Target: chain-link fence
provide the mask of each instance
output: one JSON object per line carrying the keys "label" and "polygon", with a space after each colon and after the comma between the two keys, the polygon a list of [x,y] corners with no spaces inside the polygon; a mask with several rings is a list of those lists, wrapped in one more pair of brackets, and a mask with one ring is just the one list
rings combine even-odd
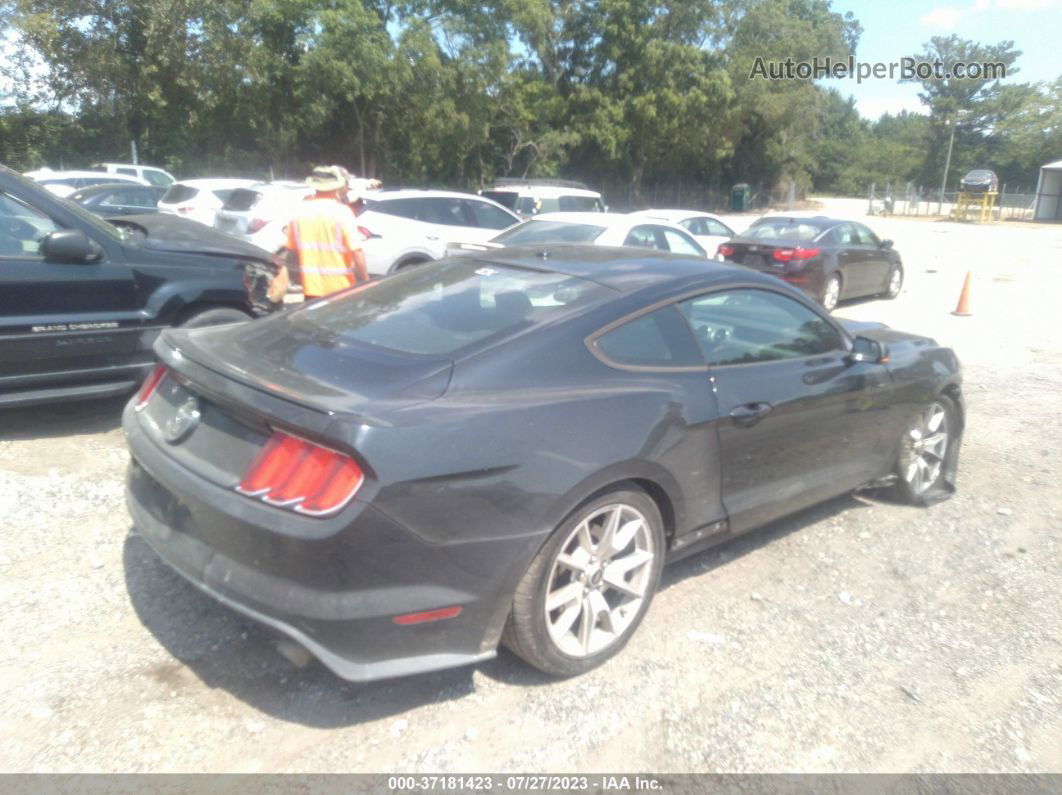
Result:
{"label": "chain-link fence", "polygon": [[[645,209],[691,209],[714,212],[730,212],[731,189],[678,182],[668,182],[642,186],[640,198],[636,196],[632,187],[624,184],[602,186],[602,191],[605,202],[612,211],[623,212]],[[796,185],[773,187],[763,183],[759,184],[750,183],[746,211],[762,211],[769,208],[786,209],[799,209],[807,198],[807,190]]]}
{"label": "chain-link fence", "polygon": [[[910,183],[898,183],[895,189],[890,182],[883,186],[873,183],[868,187],[868,215],[891,215],[945,217],[953,215],[957,205],[958,193],[953,191],[941,193],[939,189],[928,188]],[[1013,190],[1004,184],[1000,188],[996,197],[992,214],[993,220],[1032,220],[1036,194],[1026,189]]]}

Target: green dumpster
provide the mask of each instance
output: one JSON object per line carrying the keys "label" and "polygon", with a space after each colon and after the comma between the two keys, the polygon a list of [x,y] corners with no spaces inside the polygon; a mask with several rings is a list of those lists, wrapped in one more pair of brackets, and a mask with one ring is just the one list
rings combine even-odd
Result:
{"label": "green dumpster", "polygon": [[738,183],[733,186],[730,195],[730,210],[734,212],[745,212],[749,209],[751,191],[750,186],[746,183]]}

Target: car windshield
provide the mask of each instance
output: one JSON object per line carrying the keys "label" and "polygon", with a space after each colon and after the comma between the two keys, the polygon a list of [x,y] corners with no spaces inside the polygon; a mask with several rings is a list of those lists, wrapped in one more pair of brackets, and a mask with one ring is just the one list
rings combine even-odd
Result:
{"label": "car windshield", "polygon": [[492,242],[508,245],[520,245],[551,242],[578,243],[592,242],[605,231],[605,227],[596,225],[545,220],[529,220],[512,228],[493,238]]}
{"label": "car windshield", "polygon": [[770,219],[756,222],[741,237],[756,239],[776,239],[790,241],[810,241],[819,236],[824,230],[824,226],[806,220],[796,219]]}
{"label": "car windshield", "polygon": [[480,195],[494,201],[510,210],[515,211],[517,207],[517,201],[519,197],[517,193],[510,191],[499,191],[485,190],[480,192]]}
{"label": "car windshield", "polygon": [[410,354],[448,356],[471,346],[508,336],[525,328],[579,312],[615,291],[605,286],[562,274],[510,268],[473,259],[453,258],[412,269],[352,291],[342,293],[293,313],[290,320],[325,338],[334,334],[338,344],[356,342]]}

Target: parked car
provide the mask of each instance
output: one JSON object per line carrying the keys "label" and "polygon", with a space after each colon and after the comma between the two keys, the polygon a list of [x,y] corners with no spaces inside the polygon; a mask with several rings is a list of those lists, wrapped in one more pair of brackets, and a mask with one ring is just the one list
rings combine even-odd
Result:
{"label": "parked car", "polygon": [[607,246],[630,246],[704,257],[709,255],[689,233],[673,224],[629,214],[576,212],[572,213],[548,213],[537,216],[505,231],[484,244],[455,244],[449,248],[450,254],[508,246],[522,246],[552,243],[574,243]]}
{"label": "parked car", "polygon": [[119,182],[134,185],[149,185],[146,181],[134,176],[108,174],[97,171],[54,171],[45,169],[26,173],[25,176],[41,185],[56,195],[66,197],[77,190],[97,185]]}
{"label": "parked car", "polygon": [[774,275],[799,288],[831,311],[841,299],[878,295],[890,299],[898,297],[903,284],[904,272],[901,258],[890,240],[882,240],[863,224],[824,216],[787,215],[762,216],[739,236],[719,246],[718,253],[726,260]]}
{"label": "parked car", "polygon": [[117,174],[137,177],[147,182],[153,186],[165,188],[177,181],[172,174],[160,168],[136,164],[116,163],[98,163],[92,165],[91,169],[97,169],[112,174]]}
{"label": "parked car", "polygon": [[77,205],[59,198],[6,167],[0,169],[0,407],[85,397],[118,395],[135,388],[155,363],[151,345],[161,330],[170,326],[194,327],[249,319],[255,313],[255,300],[247,287],[270,266],[270,257],[258,248],[182,219],[158,214],[117,217],[108,223]]}
{"label": "parked car", "polygon": [[102,217],[129,215],[158,212],[157,204],[167,188],[118,182],[111,182],[76,190],[65,198]]}
{"label": "parked car", "polygon": [[770,276],[704,259],[589,246],[503,249],[429,264],[239,328],[166,331],[155,345],[161,363],[123,413],[132,458],[127,479],[128,506],[140,534],[173,568],[224,604],[293,638],[344,679],[369,680],[475,663],[493,656],[499,641],[546,673],[571,676],[601,664],[627,643],[650,605],[663,565],[816,503],[866,486],[893,483],[897,494],[922,505],[947,495],[954,480],[964,413],[957,356],[929,339],[868,322],[847,328],[797,291]]}
{"label": "parked car", "polygon": [[636,217],[657,220],[676,225],[686,230],[707,252],[716,253],[719,244],[725,242],[736,235],[735,231],[715,215],[699,211],[683,210],[649,209],[630,213]]}
{"label": "parked car", "polygon": [[367,267],[371,274],[382,275],[442,258],[450,241],[482,242],[520,221],[519,217],[495,202],[473,194],[443,191],[414,189],[407,190],[370,191],[364,194],[358,212],[358,223],[367,239],[364,244]]}
{"label": "parked car", "polygon": [[197,221],[207,226],[213,226],[216,214],[235,189],[247,187],[254,184],[254,180],[223,178],[209,178],[178,181],[172,184],[158,204],[159,212],[177,215]]}
{"label": "parked car", "polygon": [[998,191],[999,184],[997,175],[992,170],[984,169],[975,169],[968,172],[962,179],[960,185],[960,190],[967,193],[977,194],[994,191]]}
{"label": "parked car", "polygon": [[313,190],[303,183],[291,181],[254,183],[250,186],[233,190],[215,216],[214,225],[216,229],[235,236],[271,252],[276,252],[286,244],[285,230],[288,221],[293,217],[297,205]]}
{"label": "parked car", "polygon": [[545,179],[498,179],[493,187],[479,191],[480,195],[497,202],[526,219],[539,214],[555,212],[607,212],[600,193],[588,189],[585,184],[572,181]]}

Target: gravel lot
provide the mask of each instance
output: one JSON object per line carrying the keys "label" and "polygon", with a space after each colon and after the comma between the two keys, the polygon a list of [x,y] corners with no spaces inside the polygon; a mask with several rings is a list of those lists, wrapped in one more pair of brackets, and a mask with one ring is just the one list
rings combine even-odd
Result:
{"label": "gravel lot", "polygon": [[[0,634],[8,639],[0,651],[0,769],[7,771],[469,772],[654,771],[1062,771],[1062,458],[1062,335],[1062,227],[1011,223],[980,227],[917,219],[868,219],[904,256],[908,279],[900,299],[844,304],[838,314],[929,333],[956,348],[965,365],[969,417],[956,497],[925,511],[861,496],[840,498],[670,568],[648,617],[624,654],[591,674],[570,681],[549,681],[506,653],[480,667],[369,685],[345,684],[315,662],[298,669],[277,652],[275,638],[205,597],[165,568],[133,530],[124,508],[122,477],[127,456],[118,422],[120,401],[44,407],[0,413]],[[973,317],[951,316],[966,270],[973,271]],[[826,200],[827,211],[862,217],[866,202]]]}

